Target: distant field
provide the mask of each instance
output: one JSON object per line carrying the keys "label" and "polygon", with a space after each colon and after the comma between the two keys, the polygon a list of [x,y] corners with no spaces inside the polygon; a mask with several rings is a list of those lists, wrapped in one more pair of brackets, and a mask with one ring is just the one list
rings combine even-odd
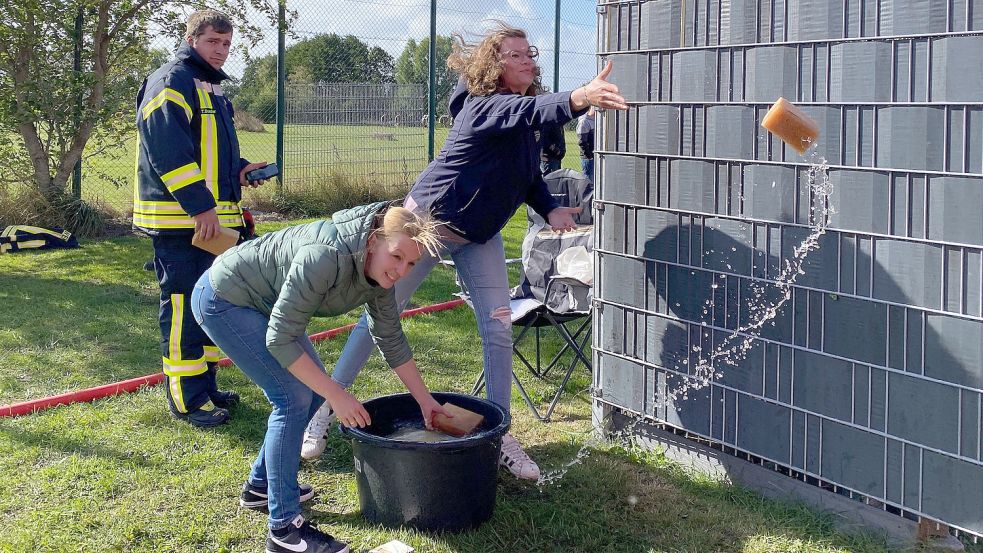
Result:
{"label": "distant field", "polygon": [[[290,125],[285,128],[285,148],[283,173],[286,179],[286,186],[299,186],[332,172],[355,176],[360,178],[390,182],[411,182],[427,163],[427,129],[416,127],[356,126],[348,125]],[[132,183],[135,160],[135,137],[126,141],[122,148],[89,158],[83,165],[82,193],[84,199],[104,204],[126,217],[132,204]],[[252,161],[275,161],[276,135],[274,125],[266,125],[267,132],[239,132],[242,156]],[[566,131],[567,153],[562,166],[579,170],[580,164],[575,133]],[[435,138],[435,150],[440,151],[449,129],[438,127]],[[244,193],[244,204],[249,205],[251,190]]]}

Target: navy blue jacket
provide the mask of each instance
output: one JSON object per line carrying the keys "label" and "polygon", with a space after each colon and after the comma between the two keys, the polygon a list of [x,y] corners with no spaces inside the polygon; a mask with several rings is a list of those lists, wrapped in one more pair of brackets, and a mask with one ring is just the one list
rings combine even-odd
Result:
{"label": "navy blue jacket", "polygon": [[248,162],[240,157],[239,145],[233,123],[233,111],[231,103],[222,91],[220,83],[228,77],[225,73],[212,67],[186,42],[177,51],[175,59],[161,66],[144,81],[137,98],[138,148],[134,203],[134,226],[150,234],[192,234],[195,226],[191,217],[216,207],[220,223],[227,227],[244,227],[239,202],[241,198],[240,171]]}
{"label": "navy blue jacket", "polygon": [[535,132],[544,123],[564,124],[582,112],[571,112],[569,92],[531,96],[509,93],[475,96],[469,94],[464,82],[460,81],[450,100],[450,112],[454,118],[454,123],[440,153],[419,176],[409,194],[417,204],[430,210],[433,216],[448,223],[451,230],[473,242],[484,243],[500,231],[524,201],[545,219],[550,211],[560,205],[550,195],[541,173],[539,163],[540,151]]}

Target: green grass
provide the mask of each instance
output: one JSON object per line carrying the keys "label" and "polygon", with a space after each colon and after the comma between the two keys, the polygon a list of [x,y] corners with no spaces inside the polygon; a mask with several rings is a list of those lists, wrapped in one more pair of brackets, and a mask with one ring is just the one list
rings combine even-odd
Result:
{"label": "green grass", "polygon": [[[253,552],[263,549],[266,516],[237,508],[238,491],[262,439],[269,408],[259,389],[234,368],[220,370],[220,385],[244,395],[230,425],[202,431],[169,418],[160,387],[0,422],[0,516],[4,522],[0,538],[0,551]],[[541,488],[501,475],[494,518],[474,531],[442,535],[373,526],[360,517],[350,445],[333,431],[325,457],[302,468],[301,478],[320,490],[308,509],[310,517],[361,552],[396,538],[425,553],[478,552],[590,552],[719,551],[881,552],[889,550],[880,539],[836,533],[831,518],[796,505],[770,501],[740,488],[686,472],[660,455],[615,445],[598,445],[559,482]],[[152,252],[147,239],[129,237],[88,243],[80,250],[7,254],[0,262],[0,404],[159,371],[156,318],[157,292],[154,276],[140,267]],[[462,308],[406,320],[405,327],[428,386],[435,390],[468,391],[482,364],[471,311]],[[591,438],[587,374],[578,374],[549,425],[536,422],[515,393],[513,431],[546,471],[564,467]],[[375,355],[352,390],[363,399],[402,390],[398,380]],[[456,289],[450,270],[438,268],[414,300],[421,304],[447,300]],[[525,223],[520,211],[506,232],[507,255],[517,257]],[[331,339],[316,346],[329,368],[337,358],[344,341]],[[336,326],[355,319],[355,313],[313,321],[311,332]],[[527,377],[535,395],[545,396],[551,388]]]}

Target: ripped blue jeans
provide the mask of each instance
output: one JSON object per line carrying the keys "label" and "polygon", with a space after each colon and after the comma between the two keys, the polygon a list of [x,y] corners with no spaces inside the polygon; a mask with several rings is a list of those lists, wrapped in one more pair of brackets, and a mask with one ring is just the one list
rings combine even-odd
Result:
{"label": "ripped blue jeans", "polygon": [[[468,293],[474,309],[483,350],[483,368],[487,383],[487,398],[509,411],[511,392],[512,358],[512,334],[508,277],[502,235],[498,234],[483,244],[470,242],[462,243],[444,243],[444,251],[453,259],[459,279]],[[350,387],[374,348],[367,326],[364,312],[347,342],[330,377],[345,388]],[[395,283],[396,300],[402,310],[409,299],[440,259],[425,254],[408,274]]]}

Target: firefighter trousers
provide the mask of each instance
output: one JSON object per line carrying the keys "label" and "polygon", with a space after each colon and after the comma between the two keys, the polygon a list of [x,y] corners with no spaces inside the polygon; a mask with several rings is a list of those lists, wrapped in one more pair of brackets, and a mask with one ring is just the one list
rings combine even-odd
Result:
{"label": "firefighter trousers", "polygon": [[159,235],[153,237],[155,271],[160,287],[160,301],[159,320],[163,369],[166,379],[166,395],[170,410],[180,414],[192,412],[206,404],[217,390],[215,363],[219,360],[219,350],[196,322],[191,311],[190,300],[194,285],[215,259],[214,255],[191,244],[191,234],[183,235]]}

